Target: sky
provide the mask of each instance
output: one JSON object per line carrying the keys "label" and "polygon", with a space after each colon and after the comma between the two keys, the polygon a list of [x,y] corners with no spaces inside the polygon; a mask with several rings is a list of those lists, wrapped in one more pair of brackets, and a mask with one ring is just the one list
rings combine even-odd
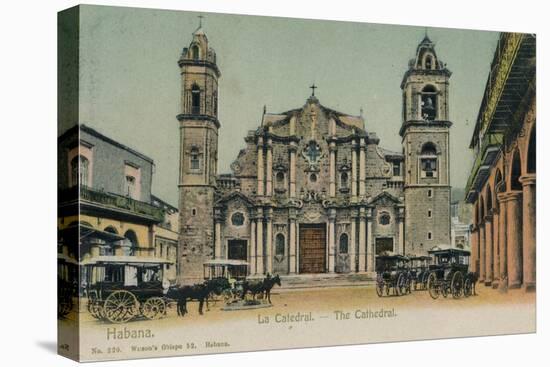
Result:
{"label": "sky", "polygon": [[495,32],[266,17],[96,6],[84,6],[81,13],[80,68],[80,122],[154,159],[153,194],[174,205],[178,203],[179,135],[177,116],[180,111],[180,73],[177,61],[184,46],[188,47],[199,21],[198,15],[203,15],[203,29],[217,55],[217,61],[222,75],[219,81],[219,173],[230,173],[229,166],[243,147],[246,131],[259,127],[264,104],[271,113],[281,112],[302,106],[311,93],[309,86],[314,82],[318,87],[315,93],[322,105],[349,114],[358,116],[362,108],[367,132],[377,132],[382,148],[401,151],[401,139],[398,133],[401,123],[401,81],[418,44],[426,32],[435,45],[437,55],[451,71],[449,105],[451,126],[451,186],[464,188],[473,160],[473,154],[468,148],[499,34]]}

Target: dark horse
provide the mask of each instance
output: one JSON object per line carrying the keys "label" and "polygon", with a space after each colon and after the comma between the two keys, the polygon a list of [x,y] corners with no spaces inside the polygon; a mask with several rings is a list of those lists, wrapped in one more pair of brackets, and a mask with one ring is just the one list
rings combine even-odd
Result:
{"label": "dark horse", "polygon": [[270,304],[271,304],[270,294],[272,289],[275,284],[281,286],[281,281],[279,275],[273,277],[268,273],[266,277],[262,280],[251,282],[246,280],[243,284],[243,291],[242,298],[243,300],[248,292],[252,293],[253,299],[255,299],[257,294],[264,294]]}
{"label": "dark horse", "polygon": [[222,291],[230,286],[228,280],[223,278],[218,278],[216,279],[208,280],[202,283],[178,287],[171,287],[167,292],[166,296],[177,301],[177,310],[178,316],[184,316],[187,312],[187,301],[191,301],[195,300],[199,302],[199,314],[203,316],[203,307],[205,300],[208,308],[208,296],[213,293],[219,295]]}

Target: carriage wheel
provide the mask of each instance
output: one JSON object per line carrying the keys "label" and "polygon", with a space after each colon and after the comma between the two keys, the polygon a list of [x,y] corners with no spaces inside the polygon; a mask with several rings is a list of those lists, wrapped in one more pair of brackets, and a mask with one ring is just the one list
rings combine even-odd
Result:
{"label": "carriage wheel", "polygon": [[165,315],[166,307],[166,303],[162,298],[158,297],[152,297],[147,299],[143,305],[141,311],[143,316],[151,320],[156,319],[160,319]]}
{"label": "carriage wheel", "polygon": [[384,288],[384,283],[382,282],[377,282],[376,287],[376,292],[379,298],[383,296]]}
{"label": "carriage wheel", "polygon": [[130,292],[123,290],[117,291],[110,294],[105,301],[103,309],[104,309],[105,316],[111,323],[124,323],[129,321],[137,314],[138,308],[138,302],[135,296]]}
{"label": "carriage wheel", "polygon": [[430,295],[433,299],[437,299],[439,296],[440,292],[439,285],[437,281],[436,275],[435,273],[431,273],[428,278],[427,285],[428,290]]}
{"label": "carriage wheel", "polygon": [[458,271],[453,274],[453,275],[450,288],[453,298],[457,299],[461,297],[463,291],[464,281],[463,274]]}

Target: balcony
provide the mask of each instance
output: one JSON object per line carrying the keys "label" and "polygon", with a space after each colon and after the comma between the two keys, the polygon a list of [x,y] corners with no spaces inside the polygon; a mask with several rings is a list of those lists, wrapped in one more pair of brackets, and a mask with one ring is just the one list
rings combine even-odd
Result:
{"label": "balcony", "polygon": [[490,173],[490,170],[496,159],[503,141],[503,133],[494,133],[492,134],[487,134],[481,139],[479,152],[473,165],[466,187],[466,201],[472,203],[476,200],[477,194],[481,189]]}
{"label": "balcony", "polygon": [[86,208],[88,206],[98,209],[104,209],[113,210],[121,214],[137,216],[143,219],[159,222],[164,221],[164,210],[145,202],[136,200],[129,197],[114,194],[95,190],[89,187],[81,186],[80,189],[80,199],[81,207]]}

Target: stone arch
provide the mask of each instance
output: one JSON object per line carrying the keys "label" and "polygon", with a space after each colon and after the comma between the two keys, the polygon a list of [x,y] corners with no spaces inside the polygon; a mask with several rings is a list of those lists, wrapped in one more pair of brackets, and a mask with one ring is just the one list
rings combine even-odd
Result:
{"label": "stone arch", "polygon": [[132,245],[132,247],[137,247],[139,244],[138,238],[136,234],[132,229],[128,230],[124,233],[124,237],[130,241]]}
{"label": "stone arch", "polygon": [[523,171],[521,162],[521,157],[519,149],[518,150],[517,146],[512,155],[512,159],[510,164],[509,177],[509,181],[508,179],[510,189],[520,191],[522,190],[522,185],[519,180],[520,177]]}
{"label": "stone arch", "polygon": [[527,173],[536,173],[536,126],[533,126],[530,132],[527,148],[527,152],[526,159],[527,159],[526,166]]}

